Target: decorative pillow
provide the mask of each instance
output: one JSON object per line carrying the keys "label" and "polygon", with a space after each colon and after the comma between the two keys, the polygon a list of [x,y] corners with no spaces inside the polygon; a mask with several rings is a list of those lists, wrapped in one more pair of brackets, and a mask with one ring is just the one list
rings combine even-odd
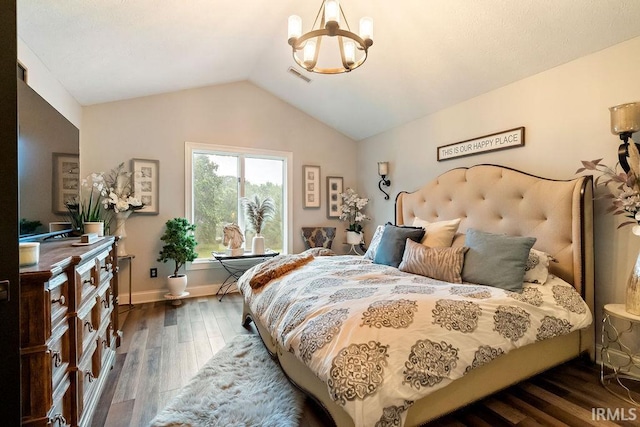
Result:
{"label": "decorative pillow", "polygon": [[363,258],[373,260],[382,236],[384,229],[385,225],[379,225],[376,229],[368,248],[365,254]]}
{"label": "decorative pillow", "polygon": [[423,228],[419,227],[403,226],[396,226],[389,223],[385,225],[382,236],[374,257],[374,263],[379,264],[389,265],[397,268],[401,262],[405,250],[406,240],[408,238],[416,242],[420,242],[423,237],[425,232]]}
{"label": "decorative pillow", "polygon": [[433,222],[429,222],[416,217],[413,222],[413,226],[421,227],[425,229],[425,235],[422,240],[422,244],[429,247],[450,247],[457,231],[461,220],[460,218],[452,220]]}
{"label": "decorative pillow", "polygon": [[547,281],[549,273],[549,262],[554,258],[552,256],[542,251],[531,249],[525,267],[524,282],[532,283],[543,284]]}
{"label": "decorative pillow", "polygon": [[469,228],[465,238],[465,244],[469,249],[466,255],[462,275],[464,281],[496,287],[515,292],[521,292],[523,283],[525,268],[530,251],[537,238],[530,237],[510,236],[503,234],[495,234]]}
{"label": "decorative pillow", "polygon": [[444,247],[439,247],[431,248],[407,239],[404,253],[400,264],[398,268],[402,271],[420,275],[452,283],[462,283],[462,279],[461,274],[464,263],[464,256],[469,248],[463,246],[454,248]]}

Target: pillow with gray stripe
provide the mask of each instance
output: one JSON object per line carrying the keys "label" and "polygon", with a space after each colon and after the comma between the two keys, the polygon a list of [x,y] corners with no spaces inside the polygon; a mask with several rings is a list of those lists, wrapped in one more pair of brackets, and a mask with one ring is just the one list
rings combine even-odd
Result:
{"label": "pillow with gray stripe", "polygon": [[402,271],[416,274],[451,283],[462,283],[461,273],[464,265],[464,256],[469,248],[463,246],[459,247],[427,247],[408,238],[402,260],[398,268]]}

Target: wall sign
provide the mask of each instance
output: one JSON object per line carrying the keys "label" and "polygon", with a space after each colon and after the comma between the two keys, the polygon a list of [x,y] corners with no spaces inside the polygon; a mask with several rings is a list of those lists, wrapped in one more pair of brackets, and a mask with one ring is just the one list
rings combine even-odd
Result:
{"label": "wall sign", "polygon": [[524,146],[525,140],[524,131],[524,127],[517,128],[472,139],[442,146],[437,147],[437,160],[440,161],[461,157],[499,150]]}

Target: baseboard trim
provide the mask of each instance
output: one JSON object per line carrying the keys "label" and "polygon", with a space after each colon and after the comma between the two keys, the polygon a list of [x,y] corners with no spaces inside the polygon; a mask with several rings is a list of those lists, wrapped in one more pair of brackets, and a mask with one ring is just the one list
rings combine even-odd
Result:
{"label": "baseboard trim", "polygon": [[[605,362],[605,366],[611,367],[612,363],[616,366],[620,366],[625,365],[629,363],[629,356],[622,352],[618,350],[614,349],[608,349],[609,354],[611,363],[606,363]],[[628,374],[639,379],[640,379],[640,354],[638,354],[633,358],[634,362],[629,371]],[[602,345],[598,344],[596,347],[596,361],[599,365],[602,361]]]}
{"label": "baseboard trim", "polygon": [[[131,293],[131,304],[140,304],[161,301],[165,300],[164,295],[168,292],[165,288],[164,289],[156,290],[137,292]],[[221,284],[207,284],[209,285],[193,286],[188,286],[186,291],[190,293],[189,297],[203,297],[215,295],[221,287]],[[120,293],[118,299],[120,305],[125,305],[129,303],[129,293]],[[237,287],[233,286],[229,292],[238,292]]]}

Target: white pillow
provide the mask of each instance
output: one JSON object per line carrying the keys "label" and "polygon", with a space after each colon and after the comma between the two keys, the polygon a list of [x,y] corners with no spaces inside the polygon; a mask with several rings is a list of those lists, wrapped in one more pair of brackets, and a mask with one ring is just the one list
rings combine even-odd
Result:
{"label": "white pillow", "polygon": [[455,235],[458,229],[461,219],[459,218],[451,220],[433,222],[429,222],[416,217],[413,222],[413,226],[421,227],[425,229],[425,234],[421,242],[424,245],[430,247],[451,247]]}
{"label": "white pillow", "polygon": [[364,258],[367,259],[374,260],[376,252],[384,231],[385,225],[379,225],[376,229],[368,248],[365,254],[364,253]]}
{"label": "white pillow", "polygon": [[546,282],[549,274],[548,269],[550,260],[554,260],[552,256],[544,252],[531,248],[525,267],[524,282],[542,284]]}

